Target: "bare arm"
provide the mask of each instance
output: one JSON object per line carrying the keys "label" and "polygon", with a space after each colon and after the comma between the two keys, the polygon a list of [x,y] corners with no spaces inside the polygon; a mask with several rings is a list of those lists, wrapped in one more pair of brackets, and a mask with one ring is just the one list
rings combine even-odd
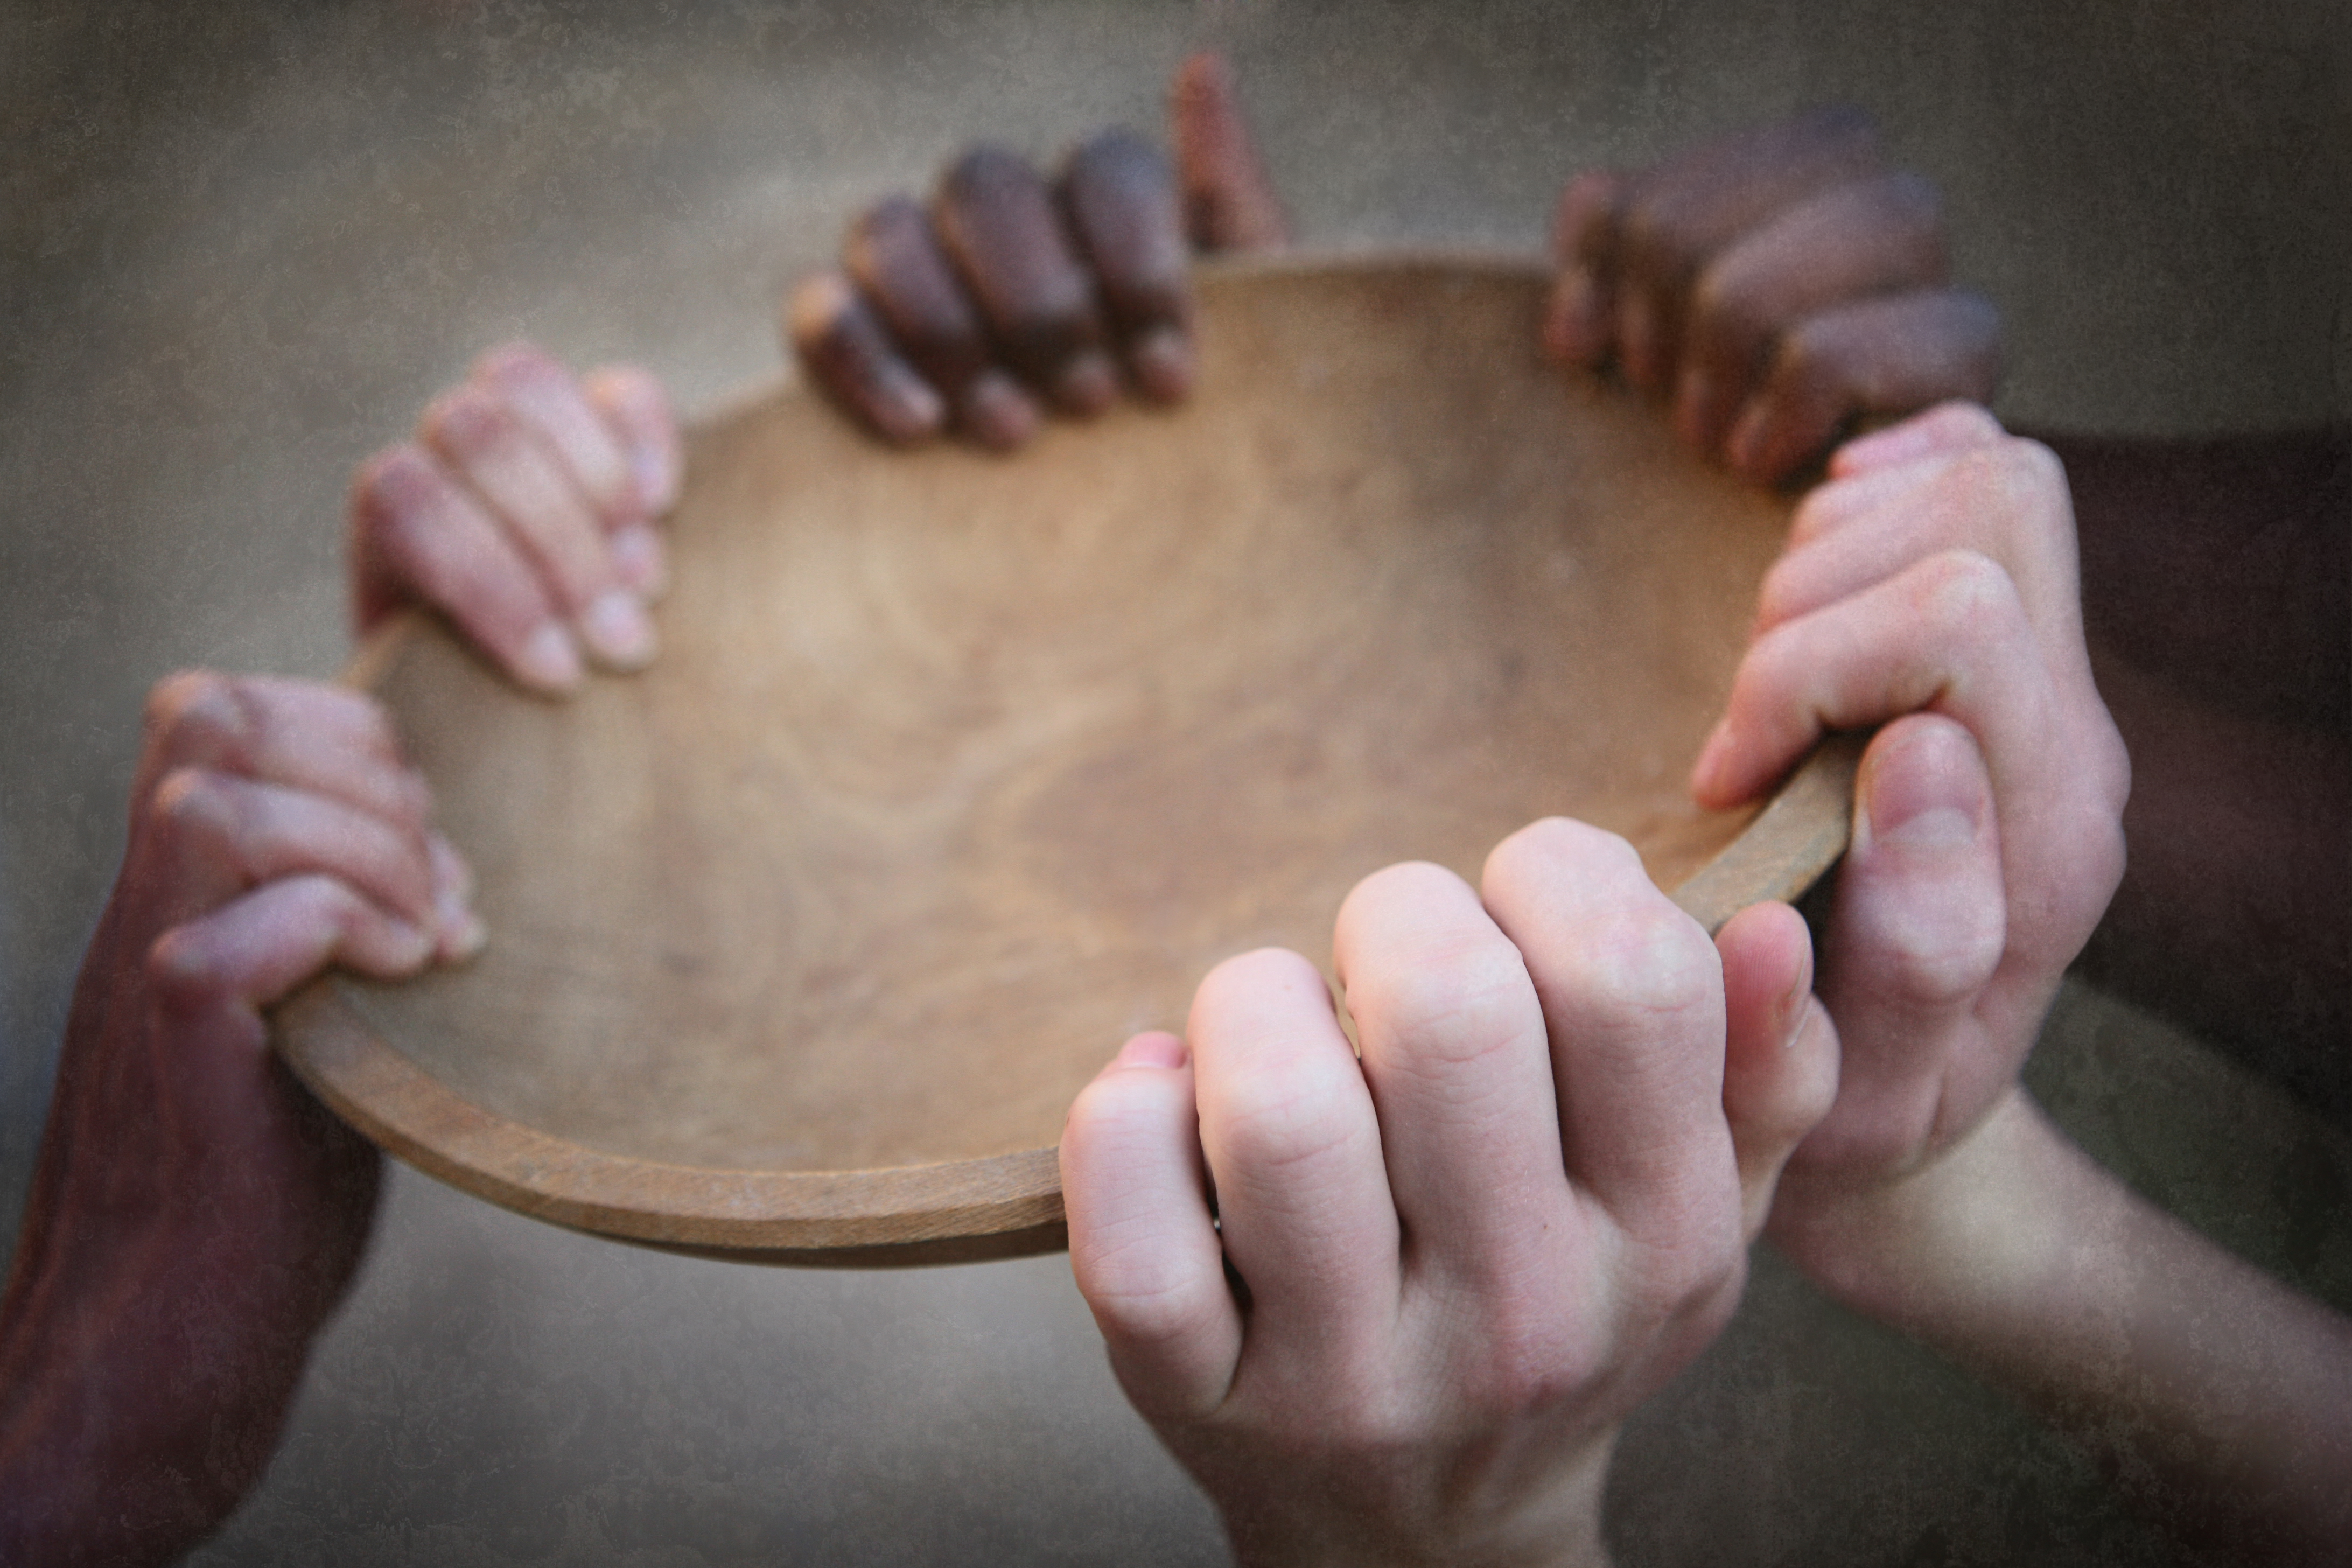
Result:
{"label": "bare arm", "polygon": [[2186,1539],[2245,1562],[2341,1562],[2352,1531],[2352,1325],[2246,1264],[2138,1197],[2072,1143],[2021,1090],[2013,1090],[1974,1133],[1926,1169],[1880,1188],[1833,1195],[1803,1193],[1806,1176],[1784,1178],[1799,1220],[1776,1226],[1776,1238],[1818,1282],[1851,1307],[1908,1332],[2014,1397],[2092,1449],[2121,1488]]}

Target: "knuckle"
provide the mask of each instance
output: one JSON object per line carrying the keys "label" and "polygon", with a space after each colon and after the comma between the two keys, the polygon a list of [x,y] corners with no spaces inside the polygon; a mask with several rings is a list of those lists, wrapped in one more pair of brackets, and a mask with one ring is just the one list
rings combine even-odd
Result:
{"label": "knuckle", "polygon": [[1490,853],[1483,879],[1487,889],[1499,896],[1510,898],[1567,873],[1622,876],[1640,870],[1639,854],[1624,837],[1571,818],[1554,816],[1536,820],[1508,836]]}
{"label": "knuckle", "polygon": [[569,377],[566,369],[549,353],[526,340],[512,340],[486,351],[475,361],[472,371],[473,377],[490,384],[501,385],[530,381]]}
{"label": "knuckle", "polygon": [[1738,1284],[1744,1279],[1746,1254],[1740,1231],[1738,1203],[1734,1193],[1656,1240],[1636,1240],[1637,1262],[1633,1271],[1629,1305],[1637,1319],[1654,1326],[1708,1310],[1727,1296],[1735,1295]]}
{"label": "knuckle", "polygon": [[226,988],[215,952],[190,926],[171,927],[155,939],[143,957],[142,978],[150,996],[163,1008],[178,1013],[198,1009],[219,998]]}
{"label": "knuckle", "polygon": [[1234,1172],[1260,1180],[1281,1177],[1284,1173],[1315,1163],[1349,1143],[1359,1131],[1347,1106],[1303,1074],[1262,1067],[1235,1073],[1225,1086],[1215,1113],[1218,1144]]}
{"label": "knuckle", "polygon": [[204,765],[187,765],[172,769],[157,784],[148,806],[149,825],[160,834],[174,840],[199,838],[232,843],[242,837],[242,794],[225,776]]}
{"label": "knuckle", "polygon": [[1661,896],[1612,914],[1573,947],[1564,964],[1587,1009],[1606,1018],[1633,1022],[1678,1018],[1708,1005],[1720,986],[1720,964],[1702,928]]}
{"label": "knuckle", "polygon": [[471,383],[449,390],[430,403],[420,418],[419,433],[428,446],[463,458],[495,450],[513,439],[516,432],[514,417],[502,400]]}
{"label": "knuckle", "polygon": [[1978,550],[1955,547],[1923,560],[1915,573],[1916,609],[1938,638],[1976,641],[1997,636],[2021,617],[2022,607],[2014,581],[1999,563]]}
{"label": "knuckle", "polygon": [[355,471],[350,492],[350,506],[355,517],[374,520],[380,524],[399,521],[425,503],[439,472],[434,459],[414,442],[403,442],[380,451],[362,462]]}
{"label": "knuckle", "polygon": [[1363,1027],[1410,1042],[1413,1054],[1448,1064],[1480,1058],[1514,1035],[1522,998],[1534,994],[1523,959],[1507,942],[1473,940],[1448,945],[1408,964],[1387,966],[1350,994],[1349,1006]]}
{"label": "knuckle", "polygon": [[167,677],[152,689],[146,702],[145,723],[152,743],[165,756],[237,761],[257,721],[257,706],[239,681],[210,670],[188,670]]}

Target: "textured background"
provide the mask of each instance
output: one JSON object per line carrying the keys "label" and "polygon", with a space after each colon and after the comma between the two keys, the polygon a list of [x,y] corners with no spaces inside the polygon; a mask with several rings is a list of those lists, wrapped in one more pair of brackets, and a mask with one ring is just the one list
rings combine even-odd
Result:
{"label": "textured background", "polygon": [[[22,1200],[72,966],[116,860],[140,694],[184,664],[330,674],[343,655],[339,506],[345,476],[487,344],[528,334],[578,363],[625,356],[650,364],[690,408],[777,368],[772,305],[864,198],[923,181],[946,150],[977,133],[1045,154],[1108,119],[1156,128],[1165,72],[1194,43],[1227,45],[1304,237],[1325,243],[1465,239],[1535,247],[1561,177],[1591,162],[1637,163],[1713,132],[1832,97],[1863,102],[1948,196],[1960,274],[2001,305],[2013,344],[2005,414],[2079,430],[2203,433],[2352,415],[2352,27],[2333,0],[2035,4],[1211,4],[410,5],[0,5],[0,1233]],[[369,1266],[327,1340],[271,1477],[204,1563],[1214,1562],[1214,1521],[1119,1400],[1061,1259],[891,1276],[767,1272],[646,1255],[528,1223],[396,1171]],[[1612,1489],[1612,1532],[1627,1563],[2160,1562],[2070,1454],[1922,1353],[1836,1312],[1767,1257],[1735,1330],[1634,1425]],[[2352,1154],[2189,1039],[2080,992],[2053,1023],[2036,1082],[2079,1133],[2158,1198],[2340,1304],[2352,1304]]]}

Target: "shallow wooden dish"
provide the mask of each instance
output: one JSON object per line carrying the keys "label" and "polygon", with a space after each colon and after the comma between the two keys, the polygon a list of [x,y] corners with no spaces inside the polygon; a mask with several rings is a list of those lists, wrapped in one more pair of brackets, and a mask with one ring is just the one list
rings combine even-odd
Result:
{"label": "shallow wooden dish", "polygon": [[1538,815],[1572,813],[1633,837],[1657,879],[1711,926],[1755,898],[1794,895],[1843,848],[1851,755],[1810,764],[1761,823],[1696,813],[1683,780],[1727,689],[1787,508],[1710,473],[1676,447],[1654,410],[1540,363],[1533,345],[1543,277],[1520,262],[1383,259],[1259,266],[1203,279],[1200,395],[1180,412],[1122,410],[1006,460],[960,449],[885,451],[802,393],[779,389],[694,432],[656,668],[552,704],[511,690],[436,625],[414,621],[362,658],[478,873],[492,944],[472,966],[393,986],[331,974],[280,1009],[279,1047],[315,1091],[386,1149],[438,1177],[527,1215],[633,1241],[774,1262],[939,1262],[1052,1249],[1065,1239],[1053,1143],[1072,1095],[1132,1030],[1181,1025],[1192,984],[1221,956],[1272,942],[1328,961],[1330,920],[1353,880],[1400,858],[1435,859],[1472,878],[1497,838]]}

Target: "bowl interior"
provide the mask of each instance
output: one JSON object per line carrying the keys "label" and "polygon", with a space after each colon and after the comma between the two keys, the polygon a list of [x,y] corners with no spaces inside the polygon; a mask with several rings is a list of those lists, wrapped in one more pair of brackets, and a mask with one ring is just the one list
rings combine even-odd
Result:
{"label": "bowl interior", "polygon": [[740,406],[694,431],[657,665],[556,704],[518,695],[436,626],[416,625],[376,679],[478,875],[491,945],[473,965],[398,986],[335,982],[365,1027],[465,1100],[530,1129],[607,1154],[717,1170],[835,1172],[974,1159],[1051,1145],[1074,1093],[1131,1031],[1182,1025],[1192,986],[1222,956],[1276,942],[1328,963],[1331,918],[1355,879],[1398,858],[1433,859],[1472,879],[1496,840],[1537,816],[1570,813],[1624,832],[1670,888],[1735,836],[1746,818],[1697,814],[1683,781],[1737,665],[1757,581],[1780,545],[1787,507],[1709,472],[1675,447],[1657,412],[1601,384],[1546,366],[1534,348],[1542,278],[1522,266],[1386,261],[1213,273],[1202,286],[1200,391],[1189,405],[1055,427],[1020,457],[881,448],[812,398],[786,389]]}

